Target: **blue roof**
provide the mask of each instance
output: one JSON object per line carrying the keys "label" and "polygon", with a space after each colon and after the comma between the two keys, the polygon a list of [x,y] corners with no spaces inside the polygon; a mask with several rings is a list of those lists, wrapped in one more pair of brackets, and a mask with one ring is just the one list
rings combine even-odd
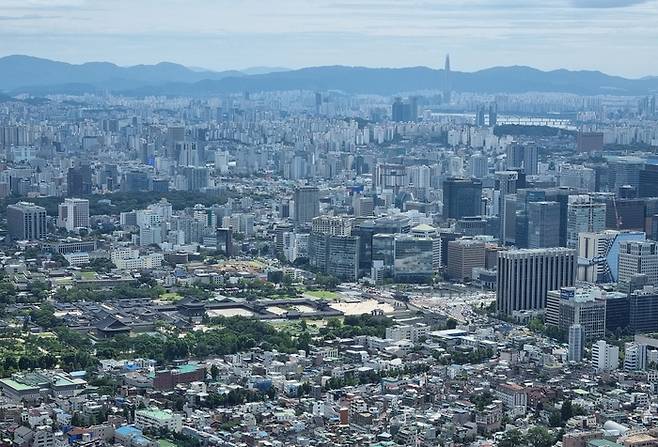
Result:
{"label": "blue roof", "polygon": [[135,436],[140,435],[142,434],[141,430],[140,430],[133,426],[124,426],[117,428],[115,431],[121,435],[124,436]]}

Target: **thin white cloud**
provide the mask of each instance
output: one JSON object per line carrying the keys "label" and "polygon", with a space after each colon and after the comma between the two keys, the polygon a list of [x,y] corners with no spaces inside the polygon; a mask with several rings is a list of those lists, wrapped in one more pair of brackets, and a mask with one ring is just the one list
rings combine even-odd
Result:
{"label": "thin white cloud", "polygon": [[600,8],[604,9],[615,8],[622,8],[642,4],[649,3],[653,0],[571,0],[572,6],[579,8]]}
{"label": "thin white cloud", "polygon": [[[0,55],[22,53],[71,61],[108,60],[123,65],[158,62],[164,60],[219,69],[261,65],[297,67],[334,64],[384,66],[424,65],[439,66],[445,53],[450,51],[457,69],[471,70],[496,65],[532,65],[545,69],[558,68],[597,69],[613,73],[638,76],[658,73],[658,59],[645,57],[658,51],[658,1],[622,0],[398,0],[114,0],[0,0]],[[49,20],[37,18],[40,13]]]}

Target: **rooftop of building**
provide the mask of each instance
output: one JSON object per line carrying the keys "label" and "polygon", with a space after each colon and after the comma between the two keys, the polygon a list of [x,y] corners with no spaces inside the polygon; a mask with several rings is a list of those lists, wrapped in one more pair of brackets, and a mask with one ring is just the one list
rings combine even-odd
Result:
{"label": "rooftop of building", "polygon": [[162,421],[166,421],[172,418],[172,413],[168,411],[159,409],[157,408],[152,407],[140,410],[135,413],[152,419],[156,419]]}

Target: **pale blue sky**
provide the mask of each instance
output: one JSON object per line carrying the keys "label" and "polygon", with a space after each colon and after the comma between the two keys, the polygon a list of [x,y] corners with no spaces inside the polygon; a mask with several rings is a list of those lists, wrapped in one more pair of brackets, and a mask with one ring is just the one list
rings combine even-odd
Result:
{"label": "pale blue sky", "polygon": [[471,71],[497,65],[528,65],[543,69],[595,69],[631,77],[658,75],[658,0],[233,0],[0,0],[0,55],[25,54],[77,63],[102,60],[124,65],[168,61],[219,70],[255,66],[283,66],[292,68],[333,64],[395,67],[421,65],[436,67],[442,65],[444,54],[450,52],[453,69]]}

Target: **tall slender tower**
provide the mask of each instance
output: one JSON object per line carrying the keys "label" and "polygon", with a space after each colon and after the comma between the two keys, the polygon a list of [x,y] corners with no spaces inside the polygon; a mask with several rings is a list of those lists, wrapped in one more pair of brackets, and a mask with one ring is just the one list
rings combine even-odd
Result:
{"label": "tall slender tower", "polygon": [[445,58],[444,73],[444,84],[443,103],[451,103],[451,84],[450,57],[448,53]]}

